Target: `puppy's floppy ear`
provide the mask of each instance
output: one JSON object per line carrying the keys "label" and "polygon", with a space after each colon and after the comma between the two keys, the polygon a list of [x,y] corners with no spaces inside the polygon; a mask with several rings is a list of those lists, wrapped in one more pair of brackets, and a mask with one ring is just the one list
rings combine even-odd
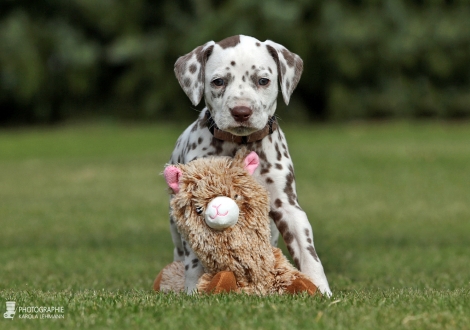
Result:
{"label": "puppy's floppy ear", "polygon": [[174,66],[174,71],[180,85],[195,107],[197,106],[201,100],[204,93],[205,67],[208,58],[212,52],[215,43],[214,41],[210,41],[205,44],[196,48],[186,55],[179,57]]}
{"label": "puppy's floppy ear", "polygon": [[292,93],[296,87],[300,79],[303,69],[303,61],[298,55],[289,51],[285,47],[270,40],[265,40],[265,44],[269,52],[274,59],[277,65],[279,80],[284,101],[288,104]]}

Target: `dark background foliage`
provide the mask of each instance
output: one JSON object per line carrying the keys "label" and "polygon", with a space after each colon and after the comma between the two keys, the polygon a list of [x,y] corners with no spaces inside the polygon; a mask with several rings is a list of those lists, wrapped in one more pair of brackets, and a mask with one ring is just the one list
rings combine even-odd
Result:
{"label": "dark background foliage", "polygon": [[234,34],[247,34],[262,40],[271,39],[286,46],[304,59],[305,71],[288,110],[293,119],[338,120],[405,117],[461,118],[470,116],[470,0],[322,0],[257,0],[159,0],[1,0],[0,5],[0,124],[54,123],[77,118],[112,118],[150,121],[184,119],[195,117],[189,101],[184,95],[173,74],[173,65],[177,58],[209,40],[217,41]]}

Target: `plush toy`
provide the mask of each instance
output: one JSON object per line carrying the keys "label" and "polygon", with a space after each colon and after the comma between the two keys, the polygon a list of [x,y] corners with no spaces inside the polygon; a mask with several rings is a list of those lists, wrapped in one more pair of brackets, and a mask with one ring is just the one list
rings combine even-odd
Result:
{"label": "plush toy", "polygon": [[[197,292],[216,293],[233,291],[259,295],[305,292],[312,295],[318,290],[308,277],[292,266],[278,248],[272,247],[270,243],[269,210],[269,200],[267,191],[251,176],[259,164],[259,156],[254,152],[249,153],[244,147],[233,158],[223,157],[201,158],[184,165],[168,165],[163,173],[173,196],[171,201],[172,217],[185,241],[189,244],[201,262],[205,272],[198,281]],[[164,268],[157,277],[154,283],[154,290],[165,292],[184,292],[184,262],[176,261]]]}

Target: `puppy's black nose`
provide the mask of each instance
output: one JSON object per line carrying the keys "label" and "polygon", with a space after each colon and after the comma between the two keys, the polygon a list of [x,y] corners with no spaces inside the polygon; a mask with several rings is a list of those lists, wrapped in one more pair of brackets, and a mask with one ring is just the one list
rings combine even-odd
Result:
{"label": "puppy's black nose", "polygon": [[230,110],[233,117],[237,122],[244,122],[248,120],[251,116],[253,112],[251,109],[245,106],[238,106],[236,107],[235,107]]}

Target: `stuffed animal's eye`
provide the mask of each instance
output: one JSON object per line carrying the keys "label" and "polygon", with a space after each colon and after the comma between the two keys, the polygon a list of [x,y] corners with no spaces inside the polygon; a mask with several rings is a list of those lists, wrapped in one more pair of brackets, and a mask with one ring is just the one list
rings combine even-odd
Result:
{"label": "stuffed animal's eye", "polygon": [[260,78],[258,82],[259,85],[264,86],[269,84],[270,80],[266,78]]}
{"label": "stuffed animal's eye", "polygon": [[201,207],[196,207],[196,210],[197,214],[201,215],[203,212],[203,208]]}
{"label": "stuffed animal's eye", "polygon": [[215,86],[220,87],[225,85],[225,83],[223,79],[221,78],[216,78],[218,79],[214,79],[211,83]]}
{"label": "stuffed animal's eye", "polygon": [[237,194],[235,194],[234,197],[235,200],[239,200],[241,196],[240,196]]}

